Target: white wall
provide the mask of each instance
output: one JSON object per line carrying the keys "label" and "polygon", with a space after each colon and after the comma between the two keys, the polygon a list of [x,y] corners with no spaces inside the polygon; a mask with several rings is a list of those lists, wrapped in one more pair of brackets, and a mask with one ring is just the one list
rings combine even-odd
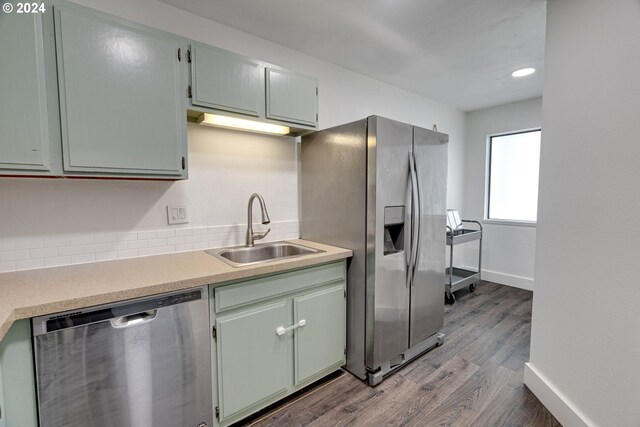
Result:
{"label": "white wall", "polygon": [[[297,145],[294,139],[285,137],[269,137],[189,125],[188,133],[190,166],[190,179],[182,182],[103,181],[99,180],[0,179],[0,199],[2,203],[2,220],[0,224],[0,271],[38,267],[194,249],[240,243],[246,218],[246,202],[251,192],[260,191],[265,197],[275,231],[270,238],[290,238],[298,235]],[[81,4],[157,28],[318,77],[320,90],[320,127],[324,128],[377,114],[429,128],[436,122],[439,130],[450,135],[449,158],[449,200],[458,206],[462,200],[464,113],[278,45],[152,0],[76,0]],[[165,206],[169,203],[186,203],[190,207],[191,223],[179,227],[166,225]]]}
{"label": "white wall", "polygon": [[540,184],[535,275],[536,285],[533,301],[532,337],[530,359],[525,375],[525,382],[564,425],[640,426],[640,314],[640,288],[638,282],[640,251],[640,166],[640,83],[640,1],[561,0],[549,2],[546,49]]}
{"label": "white wall", "polygon": [[[475,111],[466,114],[464,206],[456,206],[449,204],[449,208],[459,208],[463,217],[467,219],[483,219],[485,214],[485,187],[487,144],[487,136],[493,134],[541,127],[542,98],[533,99]],[[518,287],[533,290],[534,264],[536,240],[536,227],[490,222],[485,222],[483,240],[483,279]],[[466,266],[475,267],[478,261],[477,245],[469,243],[464,246],[464,257],[463,261]]]}
{"label": "white wall", "polygon": [[[272,221],[270,239],[298,238],[298,211],[296,145],[294,138],[274,137],[207,127],[189,124],[189,150],[190,180],[174,182],[110,180],[15,179],[0,178],[3,219],[0,228],[0,271],[35,268],[208,248],[242,243],[246,222],[246,204],[251,192],[258,191],[265,197]],[[190,223],[178,226],[166,226],[166,203],[186,203],[190,211]]]}

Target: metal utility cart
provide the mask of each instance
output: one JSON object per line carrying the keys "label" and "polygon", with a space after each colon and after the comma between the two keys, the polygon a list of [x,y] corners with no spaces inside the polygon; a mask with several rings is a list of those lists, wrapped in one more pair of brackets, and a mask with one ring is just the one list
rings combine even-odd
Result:
{"label": "metal utility cart", "polygon": [[[477,284],[481,279],[482,241],[483,230],[482,225],[479,221],[471,220],[460,220],[459,216],[457,211],[450,210],[447,212],[448,218],[446,244],[450,247],[449,258],[449,265],[445,273],[446,277],[445,302],[448,304],[455,304],[455,299],[454,292],[468,286],[472,293],[476,288]],[[477,240],[479,240],[478,253],[478,269],[474,271],[453,266],[453,254],[454,246]],[[478,225],[478,229],[468,229],[464,228],[464,223],[470,223]]]}

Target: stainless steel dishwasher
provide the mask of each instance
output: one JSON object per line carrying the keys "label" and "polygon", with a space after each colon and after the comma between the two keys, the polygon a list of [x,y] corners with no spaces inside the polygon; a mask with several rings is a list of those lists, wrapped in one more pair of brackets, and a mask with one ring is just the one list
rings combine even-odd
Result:
{"label": "stainless steel dishwasher", "polygon": [[40,317],[32,319],[34,342],[40,427],[204,427],[213,425],[211,368],[207,287],[196,289]]}

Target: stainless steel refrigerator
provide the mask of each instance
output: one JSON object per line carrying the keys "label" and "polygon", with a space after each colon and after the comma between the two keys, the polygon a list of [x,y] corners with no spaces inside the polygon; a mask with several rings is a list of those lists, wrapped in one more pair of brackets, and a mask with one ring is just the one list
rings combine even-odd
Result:
{"label": "stainless steel refrigerator", "polygon": [[347,370],[372,385],[378,384],[386,376],[412,359],[441,343],[444,311],[447,150],[448,135],[375,116],[303,136],[301,147],[301,238],[352,249],[355,253],[348,266],[347,337]]}

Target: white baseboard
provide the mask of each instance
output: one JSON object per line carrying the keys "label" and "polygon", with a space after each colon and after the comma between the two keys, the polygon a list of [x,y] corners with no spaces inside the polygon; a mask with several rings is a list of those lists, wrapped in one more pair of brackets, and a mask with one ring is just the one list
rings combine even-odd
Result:
{"label": "white baseboard", "polygon": [[574,405],[561,393],[528,361],[524,368],[524,383],[529,389],[563,426],[568,427],[589,427],[594,425],[586,416],[576,409]]}
{"label": "white baseboard", "polygon": [[[526,290],[533,291],[534,289],[534,279],[520,276],[506,274],[494,271],[488,270],[483,269],[481,277],[484,280],[501,284]],[[460,268],[473,270],[477,270],[477,266],[476,268],[464,266]]]}

